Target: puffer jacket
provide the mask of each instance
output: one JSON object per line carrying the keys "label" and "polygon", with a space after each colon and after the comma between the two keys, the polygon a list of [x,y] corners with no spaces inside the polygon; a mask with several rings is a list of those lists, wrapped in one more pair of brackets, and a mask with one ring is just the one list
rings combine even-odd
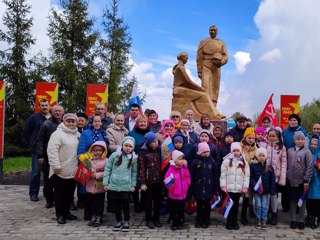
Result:
{"label": "puffer jacket", "polygon": [[114,123],[108,126],[106,131],[109,141],[108,150],[110,154],[116,151],[118,146],[122,144],[121,143],[124,137],[128,135],[128,130],[123,126],[124,127],[120,127],[116,125]]}
{"label": "puffer jacket", "polygon": [[138,156],[138,164],[139,174],[138,174],[141,184],[141,185],[145,185],[149,186],[153,184],[162,182],[161,165],[161,151],[159,146],[156,150],[150,149],[149,149],[145,143],[144,143],[142,147],[140,149]]}
{"label": "puffer jacket", "polygon": [[218,163],[214,161],[212,157],[199,157],[193,160],[190,170],[191,176],[191,191],[195,199],[203,200],[207,200],[211,198],[219,189],[219,170]]}
{"label": "puffer jacket", "polygon": [[[127,155],[122,152],[120,147],[116,152],[112,153],[107,162],[104,173],[103,180],[103,185],[108,185],[111,191],[122,192],[130,192],[132,185],[134,188],[137,184],[137,157],[134,152],[131,154]],[[118,166],[114,165],[118,160],[121,154],[122,156],[122,163]],[[132,168],[128,168],[128,163],[132,155],[133,159],[131,167]]]}
{"label": "puffer jacket", "polygon": [[284,144],[287,150],[295,146],[294,139],[294,133],[297,131],[302,131],[305,136],[307,136],[307,134],[306,130],[302,128],[303,127],[299,125],[293,128],[291,127],[290,126],[283,131],[282,134]]}
{"label": "puffer jacket", "polygon": [[313,167],[314,167],[312,159],[312,154],[308,148],[304,147],[301,148],[297,150],[293,147],[288,150],[288,162],[287,179],[289,186],[293,187],[297,187],[302,184],[308,182],[311,178],[313,174]]}
{"label": "puffer jacket", "polygon": [[[221,169],[220,183],[220,187],[226,187],[228,192],[241,193],[244,187],[245,188],[249,188],[250,174],[250,169],[249,165],[242,157],[239,159],[234,158],[232,154],[231,154],[229,158],[227,158],[222,162]],[[239,166],[245,164],[244,173],[242,170]],[[230,161],[232,161],[232,166],[229,165]]]}
{"label": "puffer jacket", "polygon": [[52,133],[48,145],[47,151],[48,159],[50,167],[49,178],[54,174],[54,169],[62,169],[58,176],[65,179],[69,179],[73,178],[76,172],[78,166],[77,153],[77,148],[79,141],[80,134],[78,133],[78,129],[70,129],[65,126],[63,122],[61,122],[56,131]]}
{"label": "puffer jacket", "polygon": [[275,172],[275,180],[279,185],[283,186],[286,184],[287,164],[287,154],[285,146],[284,145],[282,149],[279,149],[278,142],[273,143],[266,140],[266,142],[261,142],[261,147],[263,147],[267,149],[267,163],[271,164]]}
{"label": "puffer jacket", "polygon": [[276,193],[276,186],[274,170],[271,164],[269,164],[269,168],[269,171],[265,172],[265,164],[268,164],[267,162],[263,164],[257,161],[255,161],[251,164],[250,169],[250,186],[253,192],[254,192],[254,188],[260,177],[261,177],[263,190],[263,194],[272,194],[272,195]]}
{"label": "puffer jacket", "polygon": [[249,165],[251,164],[253,159],[255,159],[256,151],[257,148],[255,142],[254,144],[250,146],[247,144],[246,143],[243,138],[243,141],[242,139],[240,143],[242,150],[242,154],[243,154],[245,159],[249,164]]}
{"label": "puffer jacket", "polygon": [[166,173],[164,178],[166,178],[172,174],[176,185],[175,185],[174,189],[168,191],[168,198],[178,200],[182,200],[186,199],[187,193],[191,182],[190,175],[188,168],[186,164],[181,167],[180,166],[176,166],[174,162],[171,159],[169,168]]}
{"label": "puffer jacket", "polygon": [[104,148],[104,152],[101,158],[96,158],[91,160],[92,170],[95,174],[95,178],[90,177],[86,182],[86,191],[93,194],[97,193],[101,193],[105,192],[102,182],[105,167],[107,162],[107,158],[105,158],[106,154],[106,146],[104,142],[102,141],[96,141],[90,148],[88,152],[92,155],[92,148],[95,146],[100,146]]}

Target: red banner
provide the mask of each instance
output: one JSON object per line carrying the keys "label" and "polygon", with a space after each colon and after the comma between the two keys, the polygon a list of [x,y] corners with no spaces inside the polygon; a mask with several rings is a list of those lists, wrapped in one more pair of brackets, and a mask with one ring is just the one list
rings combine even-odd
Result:
{"label": "red banner", "polygon": [[261,126],[262,125],[262,121],[264,117],[269,117],[271,119],[273,127],[274,126],[278,126],[278,120],[277,118],[275,109],[272,98],[274,94],[272,94],[269,99],[262,112],[257,122],[257,124]]}
{"label": "red banner", "polygon": [[298,95],[281,95],[280,102],[280,125],[282,129],[284,129],[288,127],[288,119],[289,115],[294,114],[300,115],[300,96]]}
{"label": "red banner", "polygon": [[3,159],[4,141],[4,128],[5,110],[5,83],[4,81],[0,81],[0,158]]}
{"label": "red banner", "polygon": [[104,84],[87,84],[86,103],[86,115],[89,116],[93,115],[95,112],[95,104],[98,102],[100,102],[106,105],[108,101],[108,85]]}
{"label": "red banner", "polygon": [[50,103],[50,108],[54,106],[58,103],[58,84],[56,83],[38,82],[36,82],[36,95],[35,108],[35,112],[37,113],[40,111],[39,106],[39,102],[43,99],[48,99]]}

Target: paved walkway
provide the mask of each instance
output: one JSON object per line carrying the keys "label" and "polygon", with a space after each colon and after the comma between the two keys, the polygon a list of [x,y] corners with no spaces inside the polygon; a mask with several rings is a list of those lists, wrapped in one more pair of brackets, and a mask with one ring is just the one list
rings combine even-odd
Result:
{"label": "paved walkway", "polygon": [[251,225],[247,226],[240,226],[240,230],[236,231],[235,230],[229,231],[225,229],[222,217],[215,213],[211,216],[211,224],[208,229],[199,229],[194,228],[194,216],[186,216],[186,225],[183,230],[171,231],[166,221],[167,216],[163,216],[161,220],[164,226],[162,228],[151,230],[146,227],[143,218],[143,213],[139,214],[131,213],[131,227],[129,232],[113,232],[112,229],[115,222],[115,218],[113,214],[107,213],[104,217],[105,221],[101,227],[96,228],[87,226],[87,222],[82,220],[83,214],[83,210],[78,210],[73,212],[80,220],[67,222],[65,225],[58,225],[55,220],[54,209],[46,209],[44,199],[41,193],[39,202],[30,202],[28,195],[28,186],[8,186],[0,185],[0,239],[8,240],[11,239],[50,239],[54,240],[61,239],[88,239],[147,240],[176,239],[192,239],[196,240],[205,239],[297,239],[301,240],[306,239],[320,239],[320,227],[315,230],[307,228],[303,231],[299,230],[292,230],[288,227],[289,221],[287,214],[279,213],[280,223],[276,226],[271,226],[265,231],[254,229],[254,219],[250,219]]}

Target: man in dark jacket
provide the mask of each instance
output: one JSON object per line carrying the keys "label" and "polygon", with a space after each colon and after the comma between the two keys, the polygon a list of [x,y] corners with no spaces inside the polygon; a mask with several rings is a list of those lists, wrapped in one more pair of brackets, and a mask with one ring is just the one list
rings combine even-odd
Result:
{"label": "man in dark jacket", "polygon": [[52,108],[52,114],[51,118],[47,121],[43,123],[40,129],[37,140],[37,155],[41,170],[43,174],[44,185],[43,190],[44,197],[46,198],[46,208],[50,208],[53,207],[54,196],[53,185],[52,179],[49,179],[49,166],[47,152],[47,148],[50,137],[52,133],[56,130],[62,119],[64,113],[64,109],[61,105],[57,105]]}
{"label": "man in dark jacket", "polygon": [[140,112],[140,108],[138,104],[133,103],[133,104],[130,105],[130,109],[129,116],[125,118],[124,126],[130,131],[133,130],[134,127]]}
{"label": "man in dark jacket", "polygon": [[39,201],[38,197],[40,186],[40,167],[38,161],[36,147],[37,140],[39,131],[42,124],[51,116],[49,111],[50,107],[49,101],[46,99],[42,99],[39,104],[40,112],[32,115],[28,118],[25,124],[23,134],[25,138],[28,142],[31,154],[32,160],[32,168],[29,185],[29,193],[31,201]]}
{"label": "man in dark jacket", "polygon": [[93,123],[93,118],[95,114],[99,115],[100,115],[102,124],[102,129],[105,131],[110,124],[113,123],[113,119],[112,118],[107,116],[107,109],[104,103],[99,102],[95,104],[95,113],[94,115],[90,117],[88,121],[87,129],[89,129],[91,128]]}
{"label": "man in dark jacket", "polygon": [[241,115],[236,118],[236,124],[237,124],[234,128],[230,130],[230,132],[233,136],[234,138],[234,142],[239,142],[243,139],[244,133],[247,127],[247,118],[245,116]]}

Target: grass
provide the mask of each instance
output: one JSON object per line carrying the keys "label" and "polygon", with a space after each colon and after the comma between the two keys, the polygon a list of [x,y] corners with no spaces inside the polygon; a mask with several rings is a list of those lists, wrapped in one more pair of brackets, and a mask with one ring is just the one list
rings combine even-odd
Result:
{"label": "grass", "polygon": [[4,173],[9,172],[15,172],[20,171],[27,170],[31,169],[31,157],[13,157],[11,158],[5,158],[3,164],[3,171]]}

